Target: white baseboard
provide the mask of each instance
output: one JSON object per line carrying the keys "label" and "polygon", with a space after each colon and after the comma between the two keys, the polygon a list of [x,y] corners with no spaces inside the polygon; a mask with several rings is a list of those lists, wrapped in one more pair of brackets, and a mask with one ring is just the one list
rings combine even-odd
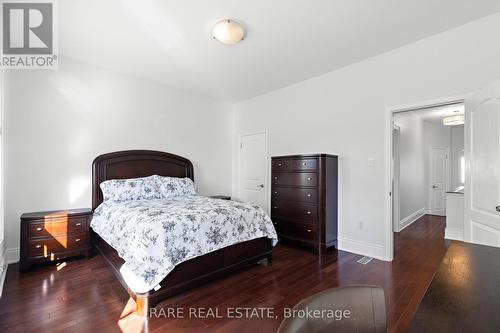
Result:
{"label": "white baseboard", "polygon": [[446,228],[445,229],[445,239],[455,240],[460,241],[464,241],[464,232],[462,229]]}
{"label": "white baseboard", "polygon": [[427,214],[427,210],[424,208],[422,208],[408,216],[400,221],[399,226],[399,231],[401,231],[416,221],[423,216]]}
{"label": "white baseboard", "polygon": [[[3,250],[5,251],[1,251],[2,255],[0,259],[0,298],[1,298],[3,290],[3,287],[6,275],[8,265],[7,260],[7,251]],[[0,243],[0,247],[4,245]]]}
{"label": "white baseboard", "polygon": [[5,251],[3,251],[3,255],[0,259],[0,297],[1,297],[3,289],[4,282],[7,270],[9,264],[18,262],[19,261],[20,253],[20,249],[18,248],[14,248],[12,249],[5,249]]}
{"label": "white baseboard", "polygon": [[6,250],[6,254],[7,264],[10,264],[19,262],[20,254],[20,248],[12,248]]}
{"label": "white baseboard", "polygon": [[3,292],[3,288],[5,280],[7,270],[8,266],[5,262],[5,256],[0,260],[2,260],[1,263],[2,266],[0,268],[0,299],[1,297]]}
{"label": "white baseboard", "polygon": [[338,249],[340,250],[371,257],[381,260],[386,260],[384,256],[384,249],[382,245],[367,242],[350,239],[344,238],[338,238]]}

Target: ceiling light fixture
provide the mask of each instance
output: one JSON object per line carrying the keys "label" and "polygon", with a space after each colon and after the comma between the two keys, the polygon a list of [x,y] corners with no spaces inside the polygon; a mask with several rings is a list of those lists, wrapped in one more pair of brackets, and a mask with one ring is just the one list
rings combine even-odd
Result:
{"label": "ceiling light fixture", "polygon": [[237,43],[244,39],[246,32],[244,28],[238,23],[233,20],[229,19],[224,19],[219,21],[214,25],[212,33],[213,33],[213,38],[219,41],[224,44],[228,45],[232,45]]}
{"label": "ceiling light fixture", "polygon": [[450,126],[459,125],[463,125],[465,121],[465,118],[463,114],[459,114],[459,113],[458,109],[453,116],[445,117],[443,120],[443,125]]}

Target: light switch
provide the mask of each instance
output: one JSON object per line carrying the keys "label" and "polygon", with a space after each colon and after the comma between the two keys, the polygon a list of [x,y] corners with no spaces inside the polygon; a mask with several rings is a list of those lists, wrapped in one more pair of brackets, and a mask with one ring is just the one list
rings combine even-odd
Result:
{"label": "light switch", "polygon": [[367,162],[368,167],[375,167],[375,159],[373,158],[368,158],[368,164]]}

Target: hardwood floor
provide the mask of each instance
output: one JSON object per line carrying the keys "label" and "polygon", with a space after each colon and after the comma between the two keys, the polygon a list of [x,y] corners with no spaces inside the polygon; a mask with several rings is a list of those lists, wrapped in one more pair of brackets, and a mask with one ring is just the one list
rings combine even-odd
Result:
{"label": "hardwood floor", "polygon": [[[188,317],[188,309],[198,307],[217,309],[225,316],[227,307],[271,307],[280,318],[284,307],[292,307],[302,299],[327,288],[352,284],[370,284],[383,286],[385,292],[388,329],[393,332],[405,332],[438,266],[446,252],[449,242],[444,240],[444,217],[425,216],[395,236],[395,260],[391,263],[375,260],[365,265],[356,262],[361,256],[341,251],[331,253],[321,258],[313,254],[281,244],[275,249],[273,264],[254,266],[163,302],[157,308],[158,315],[162,307],[167,314],[169,309],[184,309],[184,316]],[[89,260],[85,259],[37,268],[26,274],[18,274],[18,264],[9,265],[0,303],[0,332],[140,332],[143,328],[143,320],[132,313],[134,305],[102,257],[97,256]],[[275,332],[282,319],[218,319],[214,318],[196,319],[191,318],[177,319],[151,318],[145,330],[153,332]]]}

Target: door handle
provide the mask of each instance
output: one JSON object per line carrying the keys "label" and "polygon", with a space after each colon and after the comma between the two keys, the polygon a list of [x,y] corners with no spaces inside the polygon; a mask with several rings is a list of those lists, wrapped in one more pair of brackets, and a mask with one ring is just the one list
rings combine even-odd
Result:
{"label": "door handle", "polygon": [[499,214],[500,212],[500,206],[496,206],[496,210]]}
{"label": "door handle", "polygon": [[257,187],[264,188],[264,184],[259,184],[261,185],[257,185]]}

